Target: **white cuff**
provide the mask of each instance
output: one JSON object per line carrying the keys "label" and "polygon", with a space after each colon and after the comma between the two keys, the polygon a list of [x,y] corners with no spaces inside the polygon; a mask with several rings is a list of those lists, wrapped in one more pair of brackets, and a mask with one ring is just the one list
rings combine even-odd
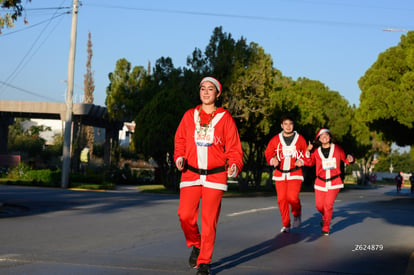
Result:
{"label": "white cuff", "polygon": [[230,175],[227,176],[234,178],[235,178],[237,174],[237,168],[236,164],[234,164],[230,167],[234,168],[234,172]]}
{"label": "white cuff", "polygon": [[182,163],[184,162],[184,157],[178,157],[175,164],[176,164],[176,167],[178,167],[178,164],[181,159]]}

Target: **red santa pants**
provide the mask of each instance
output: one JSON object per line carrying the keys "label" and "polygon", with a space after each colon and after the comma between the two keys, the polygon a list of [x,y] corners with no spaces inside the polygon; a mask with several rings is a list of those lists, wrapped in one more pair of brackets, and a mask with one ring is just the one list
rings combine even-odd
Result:
{"label": "red santa pants", "polygon": [[340,190],[341,189],[329,189],[327,192],[318,190],[315,189],[315,202],[317,210],[322,214],[322,218],[323,222],[322,231],[324,231],[329,232],[330,228],[330,223],[332,218],[334,202]]}
{"label": "red santa pants", "polygon": [[284,180],[280,181],[278,179],[275,183],[276,187],[278,204],[282,219],[282,223],[284,227],[290,227],[290,222],[289,205],[290,205],[293,216],[296,217],[301,215],[301,204],[299,196],[302,180]]}
{"label": "red santa pants", "polygon": [[[197,262],[197,266],[202,263],[211,263],[216,234],[216,229],[221,207],[221,200],[223,195],[223,191],[204,187],[202,186],[192,186],[190,187],[185,187],[180,189],[180,199],[178,211],[179,220],[186,239],[186,243],[188,247],[194,246],[201,249]],[[199,211],[200,200],[201,198],[201,235],[197,224]]]}

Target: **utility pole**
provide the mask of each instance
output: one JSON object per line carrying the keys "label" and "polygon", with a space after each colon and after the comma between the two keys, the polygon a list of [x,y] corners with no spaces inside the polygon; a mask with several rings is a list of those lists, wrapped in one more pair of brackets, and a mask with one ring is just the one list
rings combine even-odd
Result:
{"label": "utility pole", "polygon": [[73,0],[72,17],[72,23],[70,41],[69,57],[68,66],[68,72],[66,102],[65,125],[64,132],[63,155],[62,167],[61,188],[68,188],[69,184],[69,178],[71,161],[72,137],[72,124],[73,102],[74,73],[75,56],[76,48],[77,23],[78,5],[78,0]]}

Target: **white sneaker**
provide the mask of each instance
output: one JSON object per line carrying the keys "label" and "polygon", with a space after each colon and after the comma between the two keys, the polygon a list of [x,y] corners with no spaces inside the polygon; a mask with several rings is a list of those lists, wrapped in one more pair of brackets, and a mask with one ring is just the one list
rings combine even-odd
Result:
{"label": "white sneaker", "polygon": [[329,234],[329,232],[325,231],[322,230],[321,234],[325,236],[328,236]]}
{"label": "white sneaker", "polygon": [[294,217],[294,220],[292,226],[294,228],[298,228],[301,224],[301,217],[300,215],[296,217]]}
{"label": "white sneaker", "polygon": [[285,233],[289,233],[290,232],[290,228],[289,227],[285,227],[283,226],[280,231],[280,232]]}

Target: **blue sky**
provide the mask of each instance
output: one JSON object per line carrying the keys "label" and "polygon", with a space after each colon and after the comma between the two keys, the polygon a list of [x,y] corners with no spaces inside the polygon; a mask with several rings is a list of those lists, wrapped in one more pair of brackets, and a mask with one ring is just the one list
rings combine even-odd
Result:
{"label": "blue sky", "polygon": [[[75,68],[75,84],[73,98],[75,103],[81,102],[83,93],[82,87],[86,66],[88,32],[92,34],[93,52],[92,66],[96,87],[94,92],[95,104],[104,105],[109,73],[114,71],[117,59],[126,58],[134,66],[148,66],[148,61],[153,66],[159,57],[171,57],[176,68],[186,66],[186,59],[197,47],[203,51],[207,45],[215,27],[222,26],[224,32],[231,33],[234,39],[244,38],[261,46],[273,58],[273,66],[281,71],[283,75],[296,79],[302,77],[320,81],[332,90],[337,91],[350,103],[358,106],[360,92],[357,81],[376,60],[380,53],[398,44],[405,30],[414,30],[414,1],[410,0],[260,0],[253,1],[241,0],[202,1],[186,0],[154,0],[150,1],[112,0],[83,0],[79,8]],[[67,76],[72,15],[66,12],[72,5],[72,0],[32,0],[26,7],[25,15],[30,24],[25,26],[20,18],[14,29],[4,29],[0,39],[0,100],[14,100],[64,102]],[[387,27],[398,31],[387,32]]]}

